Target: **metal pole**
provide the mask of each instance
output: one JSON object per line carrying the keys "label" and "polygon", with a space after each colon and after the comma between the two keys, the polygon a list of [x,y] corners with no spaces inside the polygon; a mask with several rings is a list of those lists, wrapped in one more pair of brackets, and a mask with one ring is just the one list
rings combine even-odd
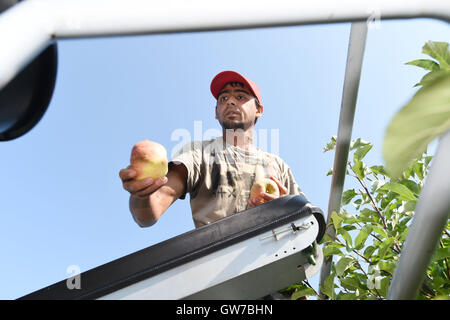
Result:
{"label": "metal pole", "polygon": [[426,272],[450,215],[450,129],[442,136],[428,176],[426,180],[418,200],[413,221],[410,228],[388,292],[388,299],[397,300],[416,299],[420,288],[424,280]]}
{"label": "metal pole", "polygon": [[[352,23],[348,50],[346,70],[345,74],[343,92],[336,145],[333,171],[328,208],[326,233],[330,238],[334,240],[336,235],[333,225],[330,224],[332,211],[339,212],[345,179],[347,162],[354,118],[362,65],[367,33],[367,24],[362,22],[357,23]],[[320,280],[320,289],[322,289],[325,280],[331,272],[332,256],[330,256],[325,259],[321,269]],[[322,293],[321,298],[326,298]]]}
{"label": "metal pole", "polygon": [[216,1],[204,0],[170,0],[164,1],[130,0],[26,0],[18,3],[0,15],[0,90],[54,39],[82,37],[92,37],[181,32],[253,28],[324,23],[366,21],[372,19],[389,19],[423,17],[437,18],[446,21],[450,21],[450,2],[439,0],[342,0],[338,1],[332,0],[301,1],[295,0],[228,0],[226,6],[218,5]]}

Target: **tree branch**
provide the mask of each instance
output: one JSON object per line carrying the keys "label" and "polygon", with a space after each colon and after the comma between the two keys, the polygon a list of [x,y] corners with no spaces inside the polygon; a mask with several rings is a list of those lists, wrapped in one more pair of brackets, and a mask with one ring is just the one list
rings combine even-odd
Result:
{"label": "tree branch", "polygon": [[[446,266],[447,275],[446,273],[447,279],[450,279],[450,271],[449,267],[448,260],[447,258],[444,258],[444,262]],[[441,239],[440,241],[440,245],[443,249],[444,247],[444,245]]]}
{"label": "tree branch", "polygon": [[[369,277],[364,270],[360,264],[358,260],[356,260],[356,263],[358,267],[363,273],[368,280],[369,278]],[[383,300],[383,298],[380,294],[375,286],[374,285],[374,290],[379,300]],[[368,288],[369,291],[372,290]]]}
{"label": "tree branch", "polygon": [[304,281],[303,279],[303,283],[308,287],[312,289],[317,297],[321,300],[323,300],[323,299],[317,292],[309,283],[306,278]]}
{"label": "tree branch", "polygon": [[[384,217],[375,202],[370,192],[364,182],[356,175],[355,177],[359,182],[364,189],[369,198],[371,202],[372,206],[375,210],[382,221],[383,225],[383,228],[388,232],[388,228],[385,220]],[[400,254],[401,250],[401,249],[398,244],[396,240],[394,243],[396,249],[392,248],[396,253]],[[351,170],[356,174],[349,160],[348,164]]]}
{"label": "tree branch", "polygon": [[[352,251],[365,260],[368,264],[372,264],[370,260],[369,260],[362,254],[357,250],[353,248]],[[337,238],[334,240],[339,243],[339,244],[344,246],[346,245]]]}
{"label": "tree branch", "polygon": [[372,206],[375,210],[382,221],[383,223],[384,229],[387,230],[387,225],[383,215],[382,215],[373,198],[370,192],[364,182],[358,177],[351,164],[349,160],[348,163],[348,164],[350,168],[356,175],[355,177],[359,182],[365,190],[366,193],[369,197],[371,201]]}

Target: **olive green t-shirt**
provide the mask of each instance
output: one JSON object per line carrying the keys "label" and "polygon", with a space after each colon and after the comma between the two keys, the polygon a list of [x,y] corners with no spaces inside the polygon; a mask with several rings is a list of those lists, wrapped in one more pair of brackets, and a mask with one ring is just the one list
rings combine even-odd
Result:
{"label": "olive green t-shirt", "polygon": [[287,189],[289,194],[305,196],[297,184],[289,167],[279,156],[263,151],[255,147],[250,152],[225,142],[221,136],[214,139],[203,141],[196,141],[185,144],[174,156],[171,162],[176,165],[181,163],[185,165],[188,171],[186,192],[179,199],[185,199],[186,193],[190,193],[190,202],[194,223],[196,228],[210,223],[244,210],[248,209],[248,201],[250,194],[250,190],[256,178],[275,176]]}

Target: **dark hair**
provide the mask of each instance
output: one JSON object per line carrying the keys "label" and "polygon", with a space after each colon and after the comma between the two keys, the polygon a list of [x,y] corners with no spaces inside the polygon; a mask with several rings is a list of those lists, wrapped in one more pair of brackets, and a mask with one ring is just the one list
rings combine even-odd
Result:
{"label": "dark hair", "polygon": [[[257,108],[258,107],[262,106],[261,105],[257,97],[254,97]],[[258,119],[259,118],[255,118],[255,120],[254,124],[256,124],[256,123]]]}

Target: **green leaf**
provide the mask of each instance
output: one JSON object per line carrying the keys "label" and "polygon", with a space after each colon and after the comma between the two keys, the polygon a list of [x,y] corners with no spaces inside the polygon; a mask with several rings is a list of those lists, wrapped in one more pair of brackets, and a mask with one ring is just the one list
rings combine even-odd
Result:
{"label": "green leaf", "polygon": [[385,176],[389,176],[389,173],[386,171],[384,166],[380,165],[373,165],[375,166],[371,166],[370,169],[373,172],[377,174],[380,174]]}
{"label": "green leaf", "polygon": [[373,253],[377,248],[373,246],[368,246],[365,250],[363,254],[365,258],[366,257],[368,260],[372,255]]}
{"label": "green leaf", "polygon": [[450,257],[450,247],[445,247],[443,248],[437,248],[434,255],[433,260],[433,262],[436,261],[444,259]]}
{"label": "green leaf", "polygon": [[321,289],[321,292],[326,295],[331,299],[333,299],[335,298],[334,285],[335,274],[333,273],[326,278]]}
{"label": "green leaf", "polygon": [[365,225],[363,228],[356,237],[355,240],[355,249],[359,249],[363,248],[366,241],[368,237],[372,231],[372,227],[369,225]]}
{"label": "green leaf", "polygon": [[304,288],[294,292],[291,296],[291,300],[296,300],[302,297],[309,296],[316,296],[316,293],[314,289],[307,287],[309,288]]}
{"label": "green leaf", "polygon": [[350,267],[354,262],[355,261],[353,257],[349,256],[344,256],[339,259],[336,264],[336,275],[338,276],[342,276],[346,269]]}
{"label": "green leaf", "polygon": [[[324,234],[322,239],[321,239],[319,244],[326,244],[330,242],[333,242],[334,241],[331,237],[326,231],[325,234]],[[329,228],[329,225],[328,226]]]}
{"label": "green leaf", "polygon": [[368,144],[358,148],[355,152],[354,155],[354,159],[362,160],[368,152],[372,147],[372,145]]}
{"label": "green leaf", "polygon": [[[411,191],[416,194],[420,194],[421,190],[421,187],[415,182],[411,180],[403,180],[399,182],[405,186]],[[413,200],[415,199],[410,199]]]}
{"label": "green leaf", "polygon": [[279,292],[286,292],[294,290],[292,291],[294,291],[298,289],[299,290],[304,288],[307,286],[302,282],[298,282],[300,283],[295,283],[289,286],[284,289],[283,289]]}
{"label": "green leaf", "polygon": [[380,293],[380,294],[382,297],[386,297],[387,296],[390,283],[390,278],[388,277],[384,277],[386,278],[381,279],[380,284],[380,288],[376,290]]}
{"label": "green leaf", "polygon": [[417,202],[418,201],[407,201],[405,205],[404,204],[405,210],[405,212],[413,212],[415,209]]}
{"label": "green leaf", "polygon": [[420,67],[426,69],[426,70],[435,71],[440,69],[439,64],[432,60],[426,59],[420,59],[412,61],[411,61],[405,64],[410,65],[412,65]]}
{"label": "green leaf", "polygon": [[340,250],[343,246],[340,244],[334,242],[327,245],[323,248],[323,254],[326,258],[328,256],[337,254],[338,255],[342,255],[342,253]]}
{"label": "green leaf", "polygon": [[[382,211],[386,210],[389,205],[390,207],[391,202],[397,200],[398,194],[394,192],[388,191],[387,191],[386,195],[381,200],[380,204],[380,208]],[[379,192],[386,192],[386,190],[379,190]]]}
{"label": "green leaf", "polygon": [[348,213],[344,211],[345,212],[341,212],[341,216],[344,220],[342,221],[347,224],[353,224],[360,221],[355,217],[355,216]]}
{"label": "green leaf", "polygon": [[395,239],[395,238],[390,237],[388,238],[382,242],[380,246],[378,251],[378,255],[379,259],[383,259],[387,252],[390,248],[393,243],[394,243]]}
{"label": "green leaf", "polygon": [[363,164],[363,162],[357,159],[354,159],[354,164],[352,168],[353,168],[353,170],[360,180],[363,180],[365,176]]}
{"label": "green leaf", "polygon": [[360,213],[359,220],[366,223],[371,223],[375,225],[379,223],[380,223],[380,219],[376,211],[366,208],[365,208],[360,211]]}
{"label": "green leaf", "polygon": [[337,136],[332,136],[331,140],[328,144],[327,142],[325,149],[324,147],[324,152],[331,151],[329,150],[334,150],[335,146],[336,146],[336,142]]}
{"label": "green leaf", "polygon": [[359,210],[362,202],[362,199],[358,199],[356,200],[352,203],[353,205],[353,207],[354,205],[356,209]]}
{"label": "green leaf", "polygon": [[385,182],[381,180],[374,180],[371,184],[371,192],[374,193],[385,184]]}
{"label": "green leaf", "polygon": [[440,295],[438,296],[437,296],[431,299],[434,300],[450,300],[450,295]]}
{"label": "green leaf", "polygon": [[400,176],[403,171],[408,167],[411,161],[419,156],[423,153],[430,142],[444,133],[450,128],[450,74],[446,74],[435,79],[429,84],[420,89],[416,94],[394,117],[388,126],[384,140],[383,151],[383,157],[385,161],[387,170],[395,177]]}
{"label": "green leaf", "polygon": [[352,150],[360,148],[365,146],[370,145],[370,142],[360,139],[362,138],[358,138],[355,140],[351,141],[350,146],[350,150]]}
{"label": "green leaf", "polygon": [[355,278],[347,277],[345,278],[340,279],[340,282],[341,286],[349,290],[354,290],[361,287],[359,280]]}
{"label": "green leaf", "polygon": [[433,156],[426,156],[424,159],[424,163],[427,168],[429,164],[433,158]]}
{"label": "green leaf", "polygon": [[366,219],[370,219],[375,212],[375,211],[372,210],[367,208],[363,208],[365,209],[360,210],[360,215],[361,217],[365,217]]}
{"label": "green leaf", "polygon": [[331,216],[331,219],[333,223],[333,225],[336,231],[338,232],[341,226],[343,219],[338,213],[334,212],[333,212]]}
{"label": "green leaf", "polygon": [[348,204],[357,194],[354,189],[350,189],[345,191],[342,196],[342,200],[341,205],[343,206]]}
{"label": "green leaf", "polygon": [[447,72],[443,70],[439,70],[437,71],[431,71],[424,75],[419,83],[414,86],[426,86],[433,82],[436,79],[447,74]]}
{"label": "green leaf", "polygon": [[449,44],[446,42],[439,42],[427,41],[423,48],[422,49],[422,53],[427,54],[437,60],[440,64],[440,68],[445,70],[450,71],[450,55]]}
{"label": "green leaf", "polygon": [[339,298],[337,299],[342,300],[356,300],[358,297],[357,298],[356,293],[340,293]]}
{"label": "green leaf", "polygon": [[415,173],[420,180],[422,180],[424,179],[423,172],[423,163],[420,163],[418,162],[413,165],[413,169]]}
{"label": "green leaf", "polygon": [[380,188],[380,189],[394,192],[400,195],[400,200],[407,200],[405,201],[412,200],[417,200],[416,196],[415,196],[411,190],[410,190],[404,185],[400,183],[393,182],[389,182],[385,184]]}
{"label": "green leaf", "polygon": [[382,227],[378,226],[372,226],[373,231],[374,231],[379,235],[377,236],[383,238],[387,237],[387,233],[386,232]]}
{"label": "green leaf", "polygon": [[357,226],[351,225],[346,225],[341,227],[347,231],[350,231],[358,229],[355,227]]}
{"label": "green leaf", "polygon": [[347,246],[347,250],[350,250],[352,246],[352,239],[348,231],[343,228],[342,227],[339,231],[339,234],[341,234],[345,241]]}
{"label": "green leaf", "polygon": [[380,272],[381,271],[385,271],[391,274],[391,275],[394,273],[395,269],[397,263],[394,261],[391,260],[387,261],[380,261],[378,264]]}
{"label": "green leaf", "polygon": [[402,230],[402,231],[397,237],[398,241],[402,242],[406,239],[409,229],[410,228],[404,228],[404,230]]}

